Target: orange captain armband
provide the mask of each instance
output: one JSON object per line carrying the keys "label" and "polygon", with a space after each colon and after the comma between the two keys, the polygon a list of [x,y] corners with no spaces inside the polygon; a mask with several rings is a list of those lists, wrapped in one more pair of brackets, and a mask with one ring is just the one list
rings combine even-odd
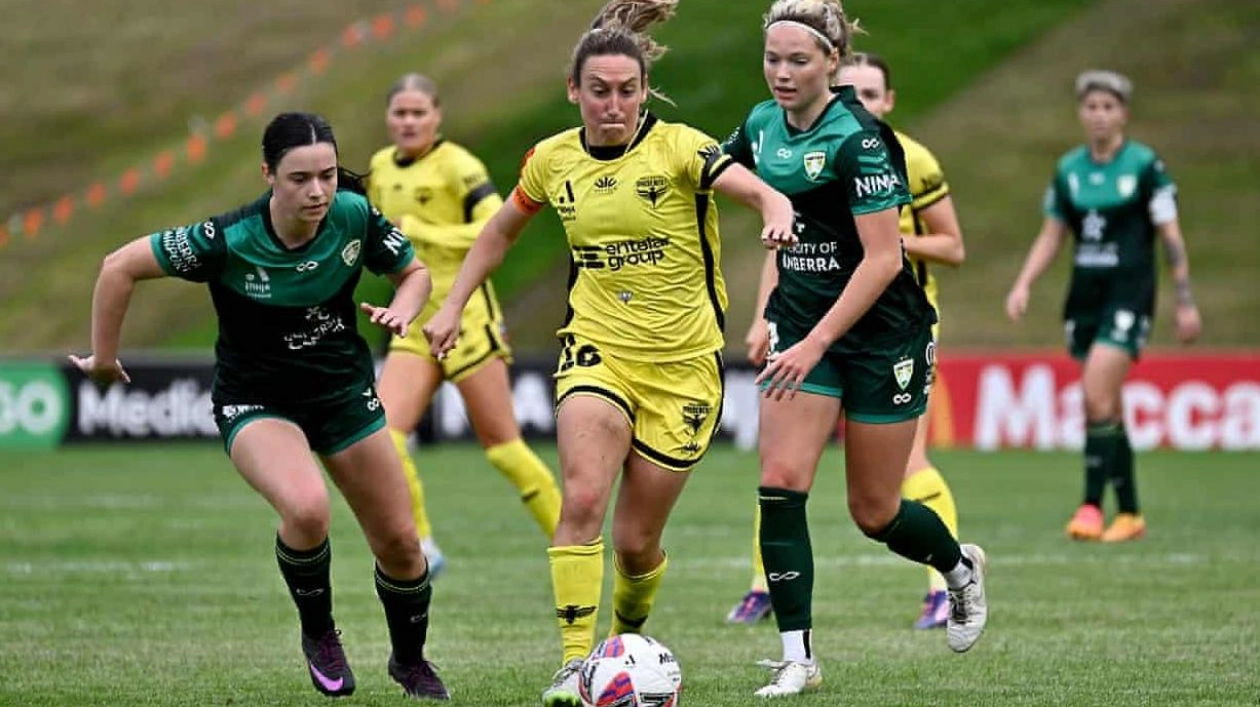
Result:
{"label": "orange captain armband", "polygon": [[524,193],[519,184],[512,191],[511,199],[516,206],[524,213],[530,215],[534,215],[543,208],[544,204],[535,201]]}

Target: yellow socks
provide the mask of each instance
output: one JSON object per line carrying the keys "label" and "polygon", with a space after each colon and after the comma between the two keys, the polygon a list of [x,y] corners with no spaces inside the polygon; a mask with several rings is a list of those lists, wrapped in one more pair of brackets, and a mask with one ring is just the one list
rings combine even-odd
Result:
{"label": "yellow socks", "polygon": [[559,518],[561,503],[561,496],[552,473],[548,468],[521,439],[518,439],[486,449],[485,453],[490,463],[512,482],[519,492],[522,501],[548,538],[553,535]]}
{"label": "yellow socks", "polygon": [[426,510],[423,486],[407,445],[408,434],[400,431],[391,429],[390,436],[401,459],[410,492],[413,514],[418,535],[421,539],[431,537],[432,529]]}
{"label": "yellow socks", "polygon": [[[958,537],[958,525],[956,505],[951,491],[944,478],[935,467],[927,467],[914,473],[903,481],[901,492],[903,498],[921,503],[936,513],[947,527],[954,538]],[[947,588],[944,579],[938,572],[928,567],[930,591],[943,591]]]}
{"label": "yellow socks", "polygon": [[754,529],[752,547],[752,563],[753,574],[751,586],[751,590],[768,594],[768,587],[759,539],[761,522],[761,513],[760,504],[755,508]]}
{"label": "yellow socks", "polygon": [[564,663],[574,659],[584,659],[594,647],[595,630],[602,589],[604,566],[604,545],[601,537],[586,545],[552,547],[548,549],[548,554],[555,599],[555,613],[560,628]]}
{"label": "yellow socks", "polygon": [[625,633],[640,633],[643,625],[649,616],[659,587],[668,564],[667,555],[657,567],[644,574],[633,576],[625,574],[619,563],[614,561],[615,572],[613,598],[613,619],[610,635]]}

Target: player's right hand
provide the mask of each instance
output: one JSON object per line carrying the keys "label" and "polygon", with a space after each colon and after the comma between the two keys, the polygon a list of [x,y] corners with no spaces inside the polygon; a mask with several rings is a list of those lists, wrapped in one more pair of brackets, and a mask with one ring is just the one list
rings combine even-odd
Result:
{"label": "player's right hand", "polygon": [[440,360],[456,345],[458,340],[461,312],[453,310],[450,306],[445,305],[440,308],[438,312],[426,322],[422,328],[424,334],[429,342],[431,353]]}
{"label": "player's right hand", "polygon": [[745,343],[748,348],[747,357],[749,362],[756,367],[760,368],[764,363],[769,349],[769,334],[767,321],[762,317],[756,317],[751,325],[745,338]]}
{"label": "player's right hand", "polygon": [[1027,309],[1029,297],[1029,290],[1025,287],[1016,286],[1010,292],[1007,297],[1005,306],[1007,315],[1013,322],[1018,322],[1022,317]]}
{"label": "player's right hand", "polygon": [[100,361],[92,354],[83,359],[71,353],[67,358],[90,379],[99,384],[106,385],[116,382],[130,383],[130,377],[117,359],[108,362]]}

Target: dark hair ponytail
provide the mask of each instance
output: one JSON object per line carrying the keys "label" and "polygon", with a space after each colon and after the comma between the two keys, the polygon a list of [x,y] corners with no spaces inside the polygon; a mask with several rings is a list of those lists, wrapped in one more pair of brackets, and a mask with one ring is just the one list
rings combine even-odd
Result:
{"label": "dark hair ponytail", "polygon": [[367,196],[367,188],[365,175],[357,173],[349,169],[339,165],[337,170],[338,176],[338,190],[343,190],[353,192],[360,195]]}

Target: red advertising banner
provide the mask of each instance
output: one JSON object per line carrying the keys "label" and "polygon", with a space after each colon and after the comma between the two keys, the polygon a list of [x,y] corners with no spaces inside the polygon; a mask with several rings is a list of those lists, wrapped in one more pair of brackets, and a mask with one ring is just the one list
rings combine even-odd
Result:
{"label": "red advertising banner", "polygon": [[[1081,449],[1085,437],[1079,364],[1064,354],[1028,353],[989,355],[942,355],[938,361],[940,378],[932,393],[930,440],[936,445],[992,450],[1002,448]],[[1129,438],[1136,449],[1164,447],[1186,450],[1260,450],[1260,352],[1184,354],[1149,353],[1132,369],[1124,387],[1125,417]]]}

